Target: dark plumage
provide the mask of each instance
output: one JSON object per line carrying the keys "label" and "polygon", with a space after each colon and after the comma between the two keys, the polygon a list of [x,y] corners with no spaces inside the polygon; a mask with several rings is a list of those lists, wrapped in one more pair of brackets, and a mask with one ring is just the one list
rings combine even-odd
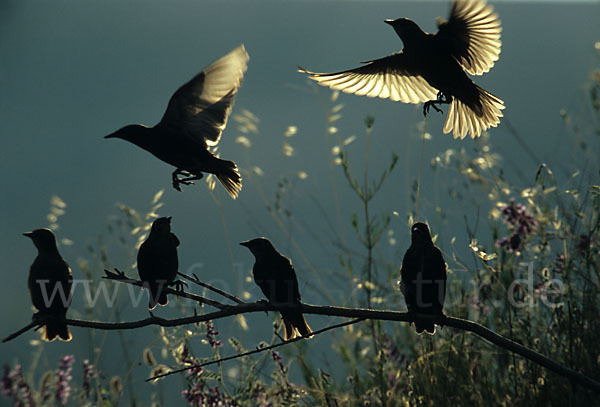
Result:
{"label": "dark plumage", "polygon": [[216,147],[225,128],[237,93],[241,85],[249,57],[242,45],[213,63],[176,91],[171,98],[164,116],[158,124],[151,128],[141,125],[129,125],[105,137],[124,139],[148,151],[161,160],[176,167],[172,175],[173,187],[181,192],[180,184],[188,185],[202,178],[204,172],[214,174],[232,198],[236,199],[242,187],[241,178],[236,164],[232,161],[221,160],[215,155]]}
{"label": "dark plumage", "polygon": [[504,105],[501,100],[476,85],[466,74],[479,75],[489,71],[499,57],[501,45],[500,37],[501,29],[500,22],[492,7],[480,0],[453,0],[448,22],[438,18],[438,32],[434,34],[425,33],[414,21],[404,18],[384,21],[392,26],[404,44],[402,51],[383,58],[373,60],[358,68],[334,73],[316,73],[300,69],[320,84],[343,92],[389,99],[406,103],[416,103],[425,102],[424,113],[432,106],[441,112],[435,105],[442,103],[450,103],[448,115],[443,129],[444,133],[453,132],[455,138],[464,138],[469,133],[474,139],[487,129],[498,126]]}
{"label": "dark plumage", "polygon": [[71,299],[72,274],[68,265],[61,256],[57,248],[55,237],[51,230],[43,228],[23,234],[31,239],[38,250],[38,254],[30,268],[28,279],[28,287],[33,305],[38,310],[38,314],[46,320],[42,338],[47,341],[52,341],[57,337],[65,341],[70,341],[72,336],[65,321],[67,311],[70,305]]}
{"label": "dark plumage", "polygon": [[[409,312],[425,314],[443,315],[443,308],[446,286],[446,265],[441,252],[432,242],[428,226],[423,223],[415,223],[411,229],[411,245],[404,255],[402,264],[400,288],[403,294]],[[416,331],[421,334],[424,330],[431,334],[435,333],[435,327],[433,323],[415,322]]]}
{"label": "dark plumage", "polygon": [[[299,305],[301,301],[296,274],[290,259],[280,254],[268,239],[262,237],[240,243],[251,251],[255,257],[253,272],[255,283],[259,286],[269,302],[276,306],[285,305]],[[293,310],[282,310],[281,313],[284,325],[284,339],[289,340],[301,335],[309,335],[312,331],[301,312]]]}
{"label": "dark plumage", "polygon": [[149,236],[146,240],[140,247],[137,258],[137,265],[140,278],[144,283],[150,292],[150,296],[148,308],[153,310],[157,304],[162,305],[168,304],[168,299],[164,288],[174,284],[178,269],[178,261],[177,248],[180,243],[176,235],[171,232],[171,217],[164,217],[156,219],[153,223]]}

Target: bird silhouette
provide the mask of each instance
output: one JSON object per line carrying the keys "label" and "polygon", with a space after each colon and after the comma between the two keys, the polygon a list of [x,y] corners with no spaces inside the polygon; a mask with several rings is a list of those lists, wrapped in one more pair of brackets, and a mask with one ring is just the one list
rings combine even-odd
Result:
{"label": "bird silhouette", "polygon": [[236,199],[242,187],[241,177],[236,164],[232,161],[219,159],[215,153],[238,91],[241,85],[249,57],[242,44],[213,63],[176,91],[171,98],[165,113],[160,122],[153,127],[148,127],[136,124],[124,127],[104,138],[120,138],[130,142],[148,151],[161,160],[176,167],[172,175],[172,184],[175,189],[182,191],[180,184],[188,185],[202,178],[204,173],[214,174],[232,198]]}
{"label": "bird silhouette", "polygon": [[[300,305],[301,301],[296,274],[290,259],[280,254],[268,239],[261,237],[240,243],[249,249],[255,257],[255,263],[253,269],[254,281],[260,288],[271,304],[276,306],[287,305]],[[284,327],[284,339],[289,340],[301,335],[308,335],[313,332],[301,312],[294,310],[282,310],[281,311]]]}
{"label": "bird silhouette", "polygon": [[404,45],[402,50],[389,56],[369,61],[361,67],[334,73],[315,73],[299,67],[299,71],[307,74],[319,84],[348,93],[384,98],[414,104],[424,102],[423,112],[426,116],[430,107],[442,112],[436,105],[449,104],[449,110],[443,129],[444,133],[453,132],[454,138],[464,138],[468,133],[473,138],[479,137],[482,132],[499,124],[504,104],[502,100],[477,86],[467,75],[480,75],[489,71],[499,57],[501,46],[500,35],[502,29],[497,15],[491,6],[480,0],[453,0],[449,20],[437,19],[438,32],[434,34],[425,33],[413,20],[402,18],[384,21],[392,26]]}
{"label": "bird silhouette", "polygon": [[46,320],[42,337],[45,341],[52,341],[57,337],[64,341],[70,341],[72,336],[65,321],[67,311],[71,302],[71,295],[72,277],[71,270],[58,251],[54,234],[50,229],[42,228],[23,234],[31,239],[38,250],[38,254],[30,268],[28,279],[28,287],[33,305],[38,311],[37,315]]}
{"label": "bird silhouette", "polygon": [[175,280],[178,270],[178,259],[177,248],[180,243],[175,234],[171,232],[171,217],[162,217],[157,219],[153,222],[149,236],[142,244],[139,249],[137,259],[137,264],[139,275],[145,287],[149,289],[150,295],[148,309],[154,309],[157,304],[162,305],[168,305],[168,299],[164,288],[177,283]]}
{"label": "bird silhouette", "polygon": [[[446,284],[446,265],[441,252],[433,243],[428,226],[424,223],[414,223],[411,229],[411,245],[405,254],[402,263],[400,289],[404,296],[408,311],[412,313],[424,314],[443,315],[443,306],[445,298]],[[415,325],[417,333],[427,332],[431,334],[435,334],[435,327],[433,323],[416,321]]]}

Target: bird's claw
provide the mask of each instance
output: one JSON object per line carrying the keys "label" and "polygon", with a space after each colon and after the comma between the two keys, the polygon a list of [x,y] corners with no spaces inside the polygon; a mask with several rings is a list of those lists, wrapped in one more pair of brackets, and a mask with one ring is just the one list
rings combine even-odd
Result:
{"label": "bird's claw", "polygon": [[435,104],[449,104],[452,102],[452,98],[450,98],[446,97],[441,91],[437,93],[437,98],[438,99],[425,102],[423,108],[423,113],[426,118],[428,114],[431,107],[435,110],[443,115],[444,112]]}
{"label": "bird's claw", "polygon": [[177,280],[169,284],[174,286],[176,291],[183,292],[184,290],[184,286],[187,287],[188,287],[188,285],[185,281],[181,280]]}

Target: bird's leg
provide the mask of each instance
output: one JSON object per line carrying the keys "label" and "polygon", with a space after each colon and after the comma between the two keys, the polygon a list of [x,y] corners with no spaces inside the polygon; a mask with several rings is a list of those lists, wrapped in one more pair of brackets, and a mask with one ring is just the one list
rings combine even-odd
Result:
{"label": "bird's leg", "polygon": [[438,104],[449,104],[452,102],[452,98],[447,96],[440,91],[439,91],[437,95],[437,99],[436,100],[432,100],[424,103],[423,109],[423,113],[426,118],[428,114],[431,107],[433,107],[436,111],[441,113],[442,114],[444,113],[443,112],[440,108],[435,105]]}
{"label": "bird's leg", "polygon": [[[187,171],[180,168],[177,168],[172,174],[172,180],[173,186],[177,191],[183,192],[179,184],[189,185],[193,184],[193,180],[198,180],[202,178],[204,174],[200,173],[198,175],[194,175]],[[182,175],[187,178],[179,178],[178,175]]]}

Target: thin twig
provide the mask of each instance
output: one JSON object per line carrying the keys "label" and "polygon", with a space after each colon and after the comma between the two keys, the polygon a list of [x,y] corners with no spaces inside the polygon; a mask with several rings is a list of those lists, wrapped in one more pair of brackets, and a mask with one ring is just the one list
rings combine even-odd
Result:
{"label": "thin twig", "polygon": [[[227,305],[207,298],[190,293],[187,293],[181,290],[175,290],[168,287],[163,287],[162,289],[166,294],[170,294],[185,298],[220,309],[223,309],[227,307]],[[142,281],[137,280],[129,278],[122,272],[115,268],[116,272],[112,272],[108,270],[104,270],[106,275],[101,278],[105,279],[112,280],[145,288],[147,288]]]}
{"label": "thin twig", "polygon": [[181,272],[178,272],[178,275],[193,283],[210,290],[214,292],[239,304],[244,304],[245,302],[235,296],[228,293],[207,283],[201,281],[196,275],[190,276],[185,274]]}
{"label": "thin twig", "polygon": [[154,376],[145,380],[147,382],[155,380],[192,369],[199,368],[239,358],[266,351],[292,343],[331,330],[363,321],[366,318],[360,318],[329,326],[302,336],[298,336],[292,339],[268,346],[262,347],[258,347],[254,350],[221,358],[196,365],[191,365],[180,369],[174,370]]}
{"label": "thin twig", "polygon": [[32,321],[31,323],[5,338],[1,341],[4,343],[14,339],[24,333],[35,327],[43,325],[39,320],[35,320],[37,321]]}

